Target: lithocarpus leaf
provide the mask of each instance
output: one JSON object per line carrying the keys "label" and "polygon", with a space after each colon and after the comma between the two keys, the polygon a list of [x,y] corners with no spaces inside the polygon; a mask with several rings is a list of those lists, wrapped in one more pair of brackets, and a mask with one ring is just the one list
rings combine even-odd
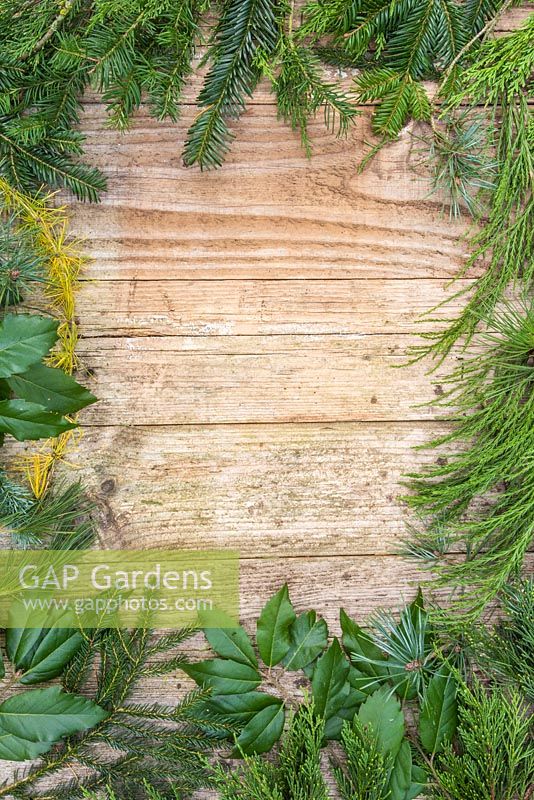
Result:
{"label": "lithocarpus leaf", "polygon": [[220,695],[239,694],[256,689],[261,682],[261,677],[258,671],[250,665],[227,659],[212,659],[195,663],[181,664],[180,668],[196,681],[200,686],[211,689],[214,695]]}
{"label": "lithocarpus leaf", "polygon": [[43,406],[46,410],[58,412],[62,414],[71,414],[96,401],[96,397],[73,378],[57,368],[53,368],[37,363],[21,374],[11,376],[7,380],[8,385],[17,397]]}
{"label": "lithocarpus leaf", "polygon": [[280,737],[283,729],[285,718],[284,706],[281,700],[273,697],[273,702],[255,714],[244,727],[236,742],[236,754],[242,753],[246,755],[263,753],[269,751]]}
{"label": "lithocarpus leaf", "polygon": [[222,657],[257,668],[257,662],[252,643],[247,634],[241,626],[233,628],[208,628],[204,630],[205,635],[213,650]]}
{"label": "lithocarpus leaf", "polygon": [[[59,687],[55,686],[41,689],[26,691],[8,698],[0,706],[0,744],[3,740],[4,757],[14,760],[24,759],[46,751],[48,746],[66,736],[89,729],[105,719],[109,714],[92,700],[73,694],[66,693]],[[28,751],[35,754],[29,756]]]}
{"label": "lithocarpus leaf", "polygon": [[317,619],[316,611],[309,611],[300,615],[290,628],[291,646],[284,659],[284,665],[289,670],[297,670],[302,669],[314,661],[326,649],[328,642],[328,628],[324,619]]}
{"label": "lithocarpus leaf", "polygon": [[289,597],[288,587],[286,583],[267,603],[258,618],[257,627],[257,645],[261,657],[267,666],[273,666],[279,663],[287,654],[291,646],[291,639],[290,628],[297,618]]}
{"label": "lithocarpus leaf", "polygon": [[57,321],[50,318],[36,315],[18,314],[20,315],[7,314],[0,325],[0,378],[7,378],[15,374],[19,374],[24,372],[33,365],[40,362],[57,340]]}
{"label": "lithocarpus leaf", "polygon": [[457,685],[456,681],[447,668],[443,667],[441,671],[432,677],[425,692],[419,720],[419,729],[421,744],[430,755],[441,751],[446,743],[450,742],[455,732],[457,724]]}
{"label": "lithocarpus leaf", "polygon": [[347,680],[350,666],[341,648],[339,641],[335,638],[329,648],[318,660],[312,680],[312,693],[316,713],[326,721],[331,718],[342,708],[343,704],[349,693],[349,685]]}

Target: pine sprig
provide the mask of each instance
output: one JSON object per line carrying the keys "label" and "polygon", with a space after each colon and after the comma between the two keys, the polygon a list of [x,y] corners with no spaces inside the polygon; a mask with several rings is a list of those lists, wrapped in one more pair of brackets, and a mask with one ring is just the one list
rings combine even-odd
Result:
{"label": "pine sprig", "polygon": [[16,486],[16,503],[13,498],[14,486],[11,482],[7,483],[4,475],[2,482],[4,494],[9,491],[10,501],[2,504],[0,520],[2,529],[1,538],[7,539],[10,545],[16,548],[83,549],[93,543],[95,532],[92,516],[93,506],[88,500],[80,483],[74,483],[65,489],[47,493],[42,499],[37,500]]}
{"label": "pine sprig", "polygon": [[466,114],[459,117],[450,116],[433,125],[430,134],[421,136],[421,162],[430,170],[431,180],[430,196],[439,193],[442,198],[442,210],[448,209],[450,218],[459,218],[465,210],[475,219],[480,218],[486,210],[488,198],[495,187],[495,178],[499,162],[490,157],[487,126],[481,115],[470,119]]}

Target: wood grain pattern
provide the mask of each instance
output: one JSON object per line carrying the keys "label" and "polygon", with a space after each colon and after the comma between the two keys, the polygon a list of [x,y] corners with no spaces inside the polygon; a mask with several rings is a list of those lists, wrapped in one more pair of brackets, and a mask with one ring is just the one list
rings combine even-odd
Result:
{"label": "wood grain pattern", "polygon": [[94,389],[101,402],[84,411],[81,418],[85,423],[124,425],[149,424],[226,424],[231,423],[408,420],[430,419],[443,414],[441,409],[423,404],[435,398],[437,390],[427,373],[428,365],[422,362],[398,370],[406,361],[408,349],[421,343],[417,337],[348,334],[342,335],[234,336],[206,337],[135,337],[86,339],[80,348],[80,355],[95,377]]}
{"label": "wood grain pattern", "polygon": [[238,134],[223,170],[206,173],[182,167],[180,152],[187,126],[194,116],[194,109],[186,109],[180,124],[160,124],[143,110],[133,130],[123,136],[104,127],[105,115],[101,106],[87,107],[83,120],[89,158],[109,175],[109,189],[100,206],[75,206],[74,231],[87,239],[87,250],[92,259],[87,276],[102,279],[177,279],[368,278],[404,279],[453,277],[465,261],[465,243],[460,239],[466,227],[442,214],[440,198],[428,199],[428,183],[415,172],[410,153],[418,147],[409,127],[398,141],[383,150],[362,175],[355,173],[370,131],[367,116],[359,118],[347,142],[329,135],[319,119],[310,125],[315,147],[311,161],[304,157],[298,135],[277,119],[274,107],[252,107],[240,121]]}
{"label": "wood grain pattern", "polygon": [[[91,338],[105,337],[178,336],[224,336],[308,334],[376,334],[419,333],[430,325],[421,320],[429,309],[449,299],[452,290],[446,281],[428,279],[410,280],[308,280],[209,280],[183,281],[170,278],[164,281],[150,280],[107,280],[86,283],[79,296],[78,312],[83,324],[84,335]],[[463,297],[447,305],[447,313],[456,314],[463,303]],[[472,281],[458,281],[456,288],[469,288]]]}
{"label": "wood grain pattern", "polygon": [[[415,407],[437,395],[423,364],[396,371],[419,329],[418,316],[447,297],[447,282],[461,269],[467,255],[466,221],[450,221],[439,196],[428,197],[428,182],[417,160],[419,128],[411,124],[358,175],[357,166],[369,140],[371,107],[364,108],[346,141],[328,135],[319,118],[309,126],[315,149],[312,161],[304,157],[298,136],[278,119],[268,84],[260,85],[241,120],[232,126],[237,136],[223,169],[212,174],[184,168],[180,156],[201,81],[199,73],[188,87],[181,121],[158,123],[143,105],[127,135],[106,128],[106,112],[96,95],[86,95],[82,120],[88,158],[108,175],[109,190],[98,207],[76,204],[69,198],[74,232],[83,238],[90,261],[78,308],[83,338],[80,351],[100,403],[81,414],[86,433],[68,459],[68,473],[85,481],[98,506],[100,544],[103,548],[134,547],[236,548],[241,552],[241,616],[249,631],[266,599],[286,581],[298,611],[316,607],[338,634],[338,609],[343,606],[362,623],[379,606],[395,607],[413,595],[421,573],[397,554],[408,517],[398,498],[401,476],[437,457],[435,453],[412,449],[448,428],[435,409]],[[163,680],[147,681],[137,694],[139,700],[173,701],[192,686],[179,672]],[[498,35],[518,26],[534,6],[527,4],[508,13],[497,28]],[[206,653],[201,636],[188,647],[193,659]],[[350,87],[353,75],[327,70]],[[0,776],[7,778],[14,766],[0,761]],[[465,277],[464,287],[481,272],[481,266]],[[462,301],[456,301],[446,313],[454,314]]]}
{"label": "wood grain pattern", "polygon": [[86,428],[81,446],[69,456],[69,463],[80,467],[99,509],[102,545],[113,548],[148,547],[197,547],[202,549],[235,548],[246,558],[256,556],[277,557],[307,554],[311,556],[391,554],[398,552],[400,540],[406,535],[407,516],[398,499],[402,474],[419,468],[436,458],[436,453],[411,449],[448,428],[444,425],[423,426],[419,423],[351,424],[324,424],[181,426]]}

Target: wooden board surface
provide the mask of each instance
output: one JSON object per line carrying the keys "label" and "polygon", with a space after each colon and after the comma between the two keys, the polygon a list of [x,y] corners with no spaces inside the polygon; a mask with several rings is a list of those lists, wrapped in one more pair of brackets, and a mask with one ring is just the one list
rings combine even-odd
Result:
{"label": "wooden board surface", "polygon": [[[143,106],[126,136],[106,128],[106,112],[96,96],[87,94],[82,121],[89,158],[107,174],[110,188],[99,207],[71,203],[73,231],[83,238],[90,260],[78,305],[86,379],[101,402],[81,415],[86,433],[69,457],[98,506],[100,544],[103,548],[138,547],[230,548],[241,552],[241,615],[249,630],[265,600],[287,580],[297,609],[318,608],[335,633],[340,605],[362,622],[379,606],[396,606],[410,597],[422,576],[415,566],[398,555],[409,517],[398,498],[402,476],[437,458],[436,453],[412,449],[448,429],[438,410],[417,405],[440,394],[422,364],[396,370],[424,327],[419,316],[448,297],[450,280],[461,268],[467,255],[466,221],[451,221],[438,196],[430,196],[417,156],[419,130],[412,124],[360,174],[356,170],[370,136],[370,107],[363,108],[346,142],[328,135],[319,119],[312,123],[313,160],[304,158],[298,136],[278,120],[270,89],[263,83],[234,129],[237,137],[223,170],[211,174],[183,168],[181,154],[186,132],[196,112],[197,77],[187,91],[182,119],[176,124],[156,122]],[[137,697],[172,700],[191,686],[182,674],[148,682]],[[496,33],[516,28],[533,6],[509,11]],[[468,288],[480,270],[475,270],[455,287]],[[200,655],[206,646],[197,636],[190,652]],[[453,315],[463,302],[459,298],[444,312]],[[353,76],[339,75],[348,87]]]}
{"label": "wooden board surface", "polygon": [[[439,410],[417,405],[439,394],[423,363],[397,370],[422,329],[420,315],[449,296],[449,280],[461,267],[466,256],[465,223],[450,220],[414,166],[414,130],[406,129],[398,142],[383,150],[361,176],[355,170],[369,132],[369,109],[364,109],[347,142],[328,136],[319,120],[313,123],[314,158],[304,158],[297,135],[276,119],[276,110],[260,93],[236,127],[237,138],[224,169],[212,174],[182,166],[179,152],[195,108],[186,108],[179,124],[159,124],[143,109],[125,137],[105,128],[105,112],[98,103],[87,103],[83,120],[90,156],[109,176],[110,189],[100,206],[75,206],[73,223],[92,258],[78,305],[84,339],[79,350],[100,403],[82,413],[86,434],[73,457],[100,507],[102,546],[237,547],[243,558],[241,613],[249,620],[278,584],[288,579],[296,601],[311,569],[318,574],[308,596],[319,609],[336,608],[343,600],[332,572],[345,566],[354,573],[348,603],[355,610],[399,601],[399,585],[407,593],[414,569],[397,555],[408,515],[398,499],[400,477],[437,456],[412,449],[445,428]],[[473,274],[460,285],[469,289]]]}
{"label": "wooden board surface", "polygon": [[[411,449],[427,440],[430,426],[417,423],[329,424],[172,426],[87,428],[81,448],[70,459],[80,467],[101,510],[102,544],[114,548],[131,548],[141,541],[152,547],[178,547],[235,548],[247,559],[257,556],[275,558],[302,556],[365,556],[395,554],[405,533],[405,514],[398,501],[402,473],[437,457],[432,452],[414,454]],[[445,425],[432,425],[432,434],[447,430]],[[294,561],[287,564],[293,575]]]}

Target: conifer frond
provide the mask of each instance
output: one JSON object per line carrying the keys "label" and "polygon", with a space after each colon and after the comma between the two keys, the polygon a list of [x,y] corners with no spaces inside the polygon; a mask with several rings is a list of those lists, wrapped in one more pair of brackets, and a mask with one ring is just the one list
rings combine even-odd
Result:
{"label": "conifer frond", "polygon": [[3,220],[0,216],[0,304],[4,309],[21,303],[31,288],[44,282],[45,268],[45,260],[43,255],[38,249],[30,231],[17,223],[16,217],[11,216]]}
{"label": "conifer frond", "polygon": [[17,776],[11,783],[0,785],[0,797],[31,798],[35,800],[52,800],[50,792],[41,786],[44,778],[54,778],[53,800],[74,800],[95,795],[100,798],[106,791],[119,798],[150,798],[160,796],[190,797],[193,790],[211,785],[205,757],[217,743],[217,736],[222,729],[228,736],[229,726],[196,714],[201,705],[205,705],[205,693],[196,692],[184,698],[182,702],[173,707],[160,703],[139,704],[130,699],[143,675],[155,643],[150,632],[144,629],[129,631],[116,629],[92,632],[85,640],[66,673],[65,684],[69,690],[82,689],[87,675],[93,670],[98,671],[98,700],[110,714],[104,721],[85,733],[70,739]]}
{"label": "conifer frond", "polygon": [[278,38],[278,28],[274,0],[231,0],[223,8],[209,56],[212,63],[197,101],[201,110],[188,132],[184,153],[184,163],[189,166],[197,164],[204,170],[220,165],[232,139],[227,120],[238,118],[244,110],[247,97],[251,96],[261,75],[258,60],[274,51]]}
{"label": "conifer frond", "polygon": [[478,34],[489,20],[496,17],[502,8],[503,4],[503,0],[466,0],[466,9],[468,25],[474,36]]}
{"label": "conifer frond", "polygon": [[403,74],[387,67],[379,67],[363,72],[356,80],[358,103],[379,102],[373,117],[372,124],[375,133],[388,138],[395,138],[410,118],[423,121],[429,121],[431,113],[430,102],[423,87],[407,73]]}
{"label": "conifer frond", "polygon": [[308,129],[309,119],[314,116],[321,107],[324,111],[324,119],[326,127],[339,135],[345,135],[353,119],[360,113],[347,97],[339,89],[335,83],[325,81],[322,75],[322,67],[318,59],[309,48],[299,45],[289,36],[284,36],[280,46],[277,74],[273,82],[273,88],[276,93],[279,114],[285,121],[290,123],[292,128],[300,131],[302,144],[307,155],[311,155],[312,149]]}
{"label": "conifer frond", "polygon": [[489,156],[488,135],[484,119],[479,116],[472,118],[463,115],[459,117],[446,117],[439,123],[434,124],[430,134],[421,136],[422,148],[422,162],[430,171],[431,186],[430,195],[438,193],[442,196],[442,210],[448,209],[450,218],[459,218],[465,210],[474,218],[480,218],[486,209],[489,196],[495,185],[498,162]]}
{"label": "conifer frond", "polygon": [[220,791],[220,800],[328,800],[329,795],[326,783],[321,771],[321,748],[324,737],[324,722],[316,717],[311,706],[303,703],[293,715],[283,737],[276,762],[272,763],[259,756],[245,756],[242,767],[230,771],[219,764],[215,766],[214,773],[215,786]]}
{"label": "conifer frond", "polygon": [[521,280],[526,288],[534,281],[534,199],[532,191],[532,176],[534,172],[534,143],[531,136],[533,115],[527,99],[532,94],[534,67],[534,14],[522,29],[493,41],[486,42],[476,53],[471,65],[463,74],[460,89],[448,100],[447,113],[451,112],[462,103],[482,105],[491,108],[491,119],[498,120],[489,143],[494,149],[498,166],[493,188],[490,193],[488,216],[481,228],[470,240],[471,253],[460,273],[459,278],[469,270],[484,265],[484,273],[477,281],[460,316],[441,330],[423,335],[429,343],[413,350],[415,356],[431,355],[439,365],[459,339],[468,344],[480,325],[481,315],[491,313],[509,288]]}
{"label": "conifer frond", "polygon": [[508,580],[521,570],[524,557],[534,535],[534,471],[531,466],[534,447],[534,377],[532,359],[534,348],[534,307],[529,303],[523,308],[508,306],[488,320],[488,332],[479,335],[476,348],[442,384],[451,388],[435,403],[449,409],[453,430],[425,446],[441,449],[445,458],[421,473],[410,475],[409,485],[413,493],[405,499],[428,522],[427,541],[442,537],[445,529],[451,551],[465,551],[466,559],[440,558],[433,564],[440,585],[457,587],[454,605],[462,617],[475,618],[504,587]]}
{"label": "conifer frond", "polygon": [[10,546],[17,548],[83,549],[89,546],[94,539],[95,531],[91,513],[94,507],[89,502],[80,483],[75,483],[65,489],[48,494],[41,500],[34,500],[29,504],[25,501],[19,509],[11,504],[7,506],[1,517],[2,536],[10,536]]}
{"label": "conifer frond", "polygon": [[473,648],[473,657],[488,673],[496,676],[508,686],[514,684],[522,691],[529,703],[534,702],[534,583],[532,578],[514,582],[506,587],[502,595],[502,617],[491,633],[483,629]]}
{"label": "conifer frond", "polygon": [[448,747],[443,755],[435,759],[430,794],[431,800],[465,800],[471,798],[528,798],[534,781],[534,754],[532,748],[532,719],[517,691],[486,690],[476,679],[471,687],[460,686],[459,695],[458,750]]}
{"label": "conifer frond", "polygon": [[98,201],[100,194],[106,187],[105,179],[98,170],[73,161],[72,155],[80,152],[80,136],[68,131],[57,130],[47,131],[42,117],[29,117],[23,120],[10,116],[0,116],[0,175],[4,177],[17,189],[27,194],[33,194],[44,186],[55,188],[68,188],[78,197],[83,200]]}
{"label": "conifer frond", "polygon": [[356,713],[351,725],[345,725],[342,734],[342,745],[345,757],[344,763],[338,758],[332,760],[332,767],[341,798],[345,800],[385,800],[390,795],[389,778],[392,766],[391,760],[383,751],[374,732],[362,724]]}

